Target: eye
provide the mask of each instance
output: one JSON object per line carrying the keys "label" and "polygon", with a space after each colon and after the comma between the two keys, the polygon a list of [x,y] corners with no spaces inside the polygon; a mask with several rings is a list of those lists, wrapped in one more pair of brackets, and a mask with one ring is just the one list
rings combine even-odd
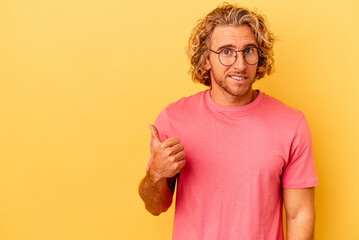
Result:
{"label": "eye", "polygon": [[220,53],[221,55],[226,56],[233,56],[234,54],[234,50],[230,49],[223,49]]}
{"label": "eye", "polygon": [[254,48],[252,47],[248,47],[250,48],[245,48],[244,51],[245,54],[253,54],[254,52]]}

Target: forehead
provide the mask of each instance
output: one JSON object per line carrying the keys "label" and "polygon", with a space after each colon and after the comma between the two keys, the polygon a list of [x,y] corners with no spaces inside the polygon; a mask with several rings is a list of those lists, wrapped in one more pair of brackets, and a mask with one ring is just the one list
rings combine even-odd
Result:
{"label": "forehead", "polygon": [[223,46],[232,45],[236,48],[240,49],[247,45],[252,45],[252,44],[256,45],[256,41],[255,36],[250,27],[246,25],[235,26],[231,26],[225,25],[226,26],[219,25],[221,26],[216,26],[211,37],[211,40],[210,45],[211,49],[215,48],[219,48]]}

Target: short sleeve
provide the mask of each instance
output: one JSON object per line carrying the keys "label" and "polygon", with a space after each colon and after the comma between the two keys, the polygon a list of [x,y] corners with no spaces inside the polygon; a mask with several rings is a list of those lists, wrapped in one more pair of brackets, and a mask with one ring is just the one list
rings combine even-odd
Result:
{"label": "short sleeve", "polygon": [[[169,127],[168,120],[167,112],[166,108],[162,110],[157,117],[157,118],[154,125],[155,125],[157,129],[159,134],[159,138],[161,142],[162,142],[168,138],[168,125]],[[152,139],[150,142],[150,150],[151,154],[147,167],[147,169],[148,171],[151,164],[153,159],[152,148]]]}
{"label": "short sleeve", "polygon": [[290,149],[289,158],[287,164],[284,169],[282,176],[282,186],[285,188],[301,188],[312,187],[318,185],[318,179],[315,167],[313,152],[312,136],[307,122],[305,117],[303,117],[298,126],[294,135]]}

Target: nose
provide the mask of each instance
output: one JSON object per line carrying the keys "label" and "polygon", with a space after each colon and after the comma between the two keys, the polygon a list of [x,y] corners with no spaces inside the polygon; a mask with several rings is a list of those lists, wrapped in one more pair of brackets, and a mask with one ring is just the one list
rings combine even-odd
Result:
{"label": "nose", "polygon": [[236,60],[232,66],[234,68],[240,71],[244,71],[246,69],[247,65],[247,64],[244,58],[243,54],[239,53],[237,54],[237,58]]}

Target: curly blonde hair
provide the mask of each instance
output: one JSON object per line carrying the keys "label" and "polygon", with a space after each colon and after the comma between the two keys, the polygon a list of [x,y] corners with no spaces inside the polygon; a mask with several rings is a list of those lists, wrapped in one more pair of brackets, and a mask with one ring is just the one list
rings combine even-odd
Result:
{"label": "curly blonde hair", "polygon": [[192,31],[186,51],[191,63],[190,73],[193,81],[201,83],[207,86],[211,86],[211,83],[209,71],[205,70],[204,67],[205,62],[208,57],[211,37],[216,26],[221,25],[239,26],[244,24],[249,26],[255,35],[258,46],[260,50],[259,57],[259,61],[256,74],[256,79],[262,79],[266,73],[268,76],[272,70],[274,61],[273,54],[274,56],[273,47],[276,38],[273,33],[269,30],[264,16],[254,11],[227,3],[223,3],[207,15],[206,15],[204,19],[199,20],[196,27]]}

